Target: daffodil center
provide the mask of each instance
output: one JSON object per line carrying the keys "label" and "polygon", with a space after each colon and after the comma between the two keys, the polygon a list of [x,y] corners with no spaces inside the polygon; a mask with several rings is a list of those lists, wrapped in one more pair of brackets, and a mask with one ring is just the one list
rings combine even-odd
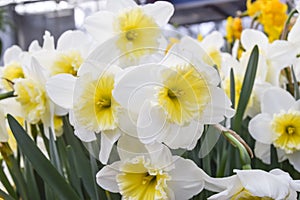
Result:
{"label": "daffodil center", "polygon": [[273,200],[272,198],[268,197],[261,197],[255,196],[250,192],[244,188],[242,190],[237,193],[233,196],[232,195],[231,200]]}
{"label": "daffodil center", "polygon": [[111,99],[105,98],[101,98],[103,99],[99,99],[99,102],[98,100],[97,105],[103,108],[109,108],[111,105]]}
{"label": "daffodil center", "polygon": [[274,132],[273,141],[275,147],[283,149],[287,153],[292,153],[295,151],[300,150],[300,112],[298,111],[290,111],[286,113],[275,114],[271,125]]}
{"label": "daffodil center", "polygon": [[167,70],[162,73],[162,77],[164,81],[162,86],[158,92],[157,96],[159,105],[164,109],[167,115],[167,119],[172,123],[175,123],[181,125],[188,123],[193,119],[201,114],[210,97],[210,93],[206,81],[198,71],[191,65],[186,64],[174,67]]}
{"label": "daffodil center", "polygon": [[128,41],[132,41],[136,39],[138,37],[138,33],[137,32],[133,30],[130,30],[126,32],[126,37]]}
{"label": "daffodil center", "polygon": [[156,176],[153,176],[148,173],[147,173],[145,177],[143,178],[142,183],[143,185],[148,184],[150,184],[156,182]]}
{"label": "daffodil center", "polygon": [[183,91],[179,89],[168,89],[168,97],[172,99],[178,98],[184,94],[184,91]]}

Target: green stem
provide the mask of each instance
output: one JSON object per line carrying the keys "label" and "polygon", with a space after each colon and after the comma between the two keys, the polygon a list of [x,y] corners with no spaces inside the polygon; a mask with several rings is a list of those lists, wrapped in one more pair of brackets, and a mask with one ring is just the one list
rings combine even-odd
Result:
{"label": "green stem", "polygon": [[236,133],[235,132],[224,127],[218,124],[214,126],[219,129],[223,134],[230,142],[234,147],[238,148],[242,165],[242,169],[251,169],[251,157],[253,157],[253,155],[252,151],[245,141]]}
{"label": "green stem", "polygon": [[0,100],[12,97],[15,97],[14,92],[15,91],[9,91],[11,92],[1,93],[0,96]]}
{"label": "green stem", "polygon": [[284,40],[287,38],[288,29],[291,19],[295,13],[299,12],[294,8],[289,14],[287,20],[285,22],[284,26],[281,36],[281,38],[279,39]]}

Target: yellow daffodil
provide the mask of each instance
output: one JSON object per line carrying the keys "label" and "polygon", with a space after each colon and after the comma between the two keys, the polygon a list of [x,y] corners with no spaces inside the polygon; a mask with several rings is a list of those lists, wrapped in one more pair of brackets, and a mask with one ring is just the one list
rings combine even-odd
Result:
{"label": "yellow daffodil", "polygon": [[279,0],[257,0],[251,4],[251,0],[247,0],[247,11],[250,17],[257,17],[258,21],[262,24],[265,32],[268,36],[270,41],[273,41],[279,38],[284,26],[284,24],[287,18],[287,5]]}
{"label": "yellow daffodil", "polygon": [[[280,88],[272,88],[265,91],[261,104],[262,113],[257,115],[250,121],[249,126],[249,131],[252,136],[257,142],[255,149],[255,153],[258,153],[258,157],[267,163],[270,163],[270,145],[273,144],[277,149],[278,154],[283,155],[284,159],[288,159],[297,171],[300,171],[300,167],[298,163],[300,152],[300,129],[299,124],[300,118],[299,101],[295,101],[293,97],[286,91]],[[282,156],[277,156],[281,158]]]}
{"label": "yellow daffodil", "polygon": [[232,18],[231,16],[227,18],[226,25],[226,38],[229,43],[233,43],[235,39],[240,39],[242,30],[243,30],[242,21],[240,17]]}

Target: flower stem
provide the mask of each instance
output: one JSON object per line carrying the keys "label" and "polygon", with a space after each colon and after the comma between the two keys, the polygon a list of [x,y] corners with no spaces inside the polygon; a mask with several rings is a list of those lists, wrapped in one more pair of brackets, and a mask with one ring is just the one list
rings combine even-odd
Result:
{"label": "flower stem", "polygon": [[284,40],[287,38],[287,34],[288,32],[289,26],[291,19],[292,18],[294,14],[298,12],[297,9],[294,8],[289,14],[287,20],[285,22],[284,26],[281,36],[281,38],[279,39]]}
{"label": "flower stem", "polygon": [[251,149],[245,141],[235,132],[222,126],[219,124],[215,125],[215,127],[219,129],[226,138],[234,147],[238,148],[242,165],[242,169],[251,169],[251,158],[253,157],[253,153]]}

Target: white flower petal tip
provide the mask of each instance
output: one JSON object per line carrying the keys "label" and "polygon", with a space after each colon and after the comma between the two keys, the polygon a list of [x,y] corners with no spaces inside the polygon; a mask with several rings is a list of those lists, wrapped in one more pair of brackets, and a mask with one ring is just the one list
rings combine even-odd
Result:
{"label": "white flower petal tip", "polygon": [[56,104],[66,109],[71,109],[73,106],[73,95],[75,87],[75,84],[76,78],[70,74],[59,74],[57,75],[52,77],[47,81],[46,88],[48,94],[52,101]]}

